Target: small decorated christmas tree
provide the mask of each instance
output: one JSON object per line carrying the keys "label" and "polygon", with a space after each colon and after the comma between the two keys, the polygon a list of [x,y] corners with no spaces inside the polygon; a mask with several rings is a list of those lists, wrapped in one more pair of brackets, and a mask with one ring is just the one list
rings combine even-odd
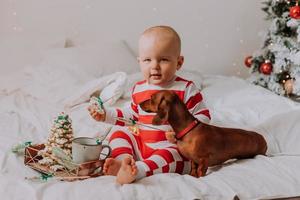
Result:
{"label": "small decorated christmas tree", "polygon": [[45,143],[45,149],[39,152],[39,154],[44,157],[39,162],[40,164],[49,166],[52,170],[56,171],[63,168],[63,166],[58,163],[53,154],[53,148],[58,147],[63,151],[66,155],[71,157],[72,143],[73,135],[72,122],[68,115],[61,112],[55,120],[51,128],[49,137],[47,143]]}
{"label": "small decorated christmas tree", "polygon": [[248,56],[245,60],[245,65],[250,68],[251,74],[250,80],[255,84],[262,86],[274,92],[279,95],[284,95],[299,101],[300,93],[300,8],[298,0],[268,0],[264,2],[265,6],[263,9],[267,14],[267,20],[270,20],[271,24],[267,32],[262,48],[251,56]]}

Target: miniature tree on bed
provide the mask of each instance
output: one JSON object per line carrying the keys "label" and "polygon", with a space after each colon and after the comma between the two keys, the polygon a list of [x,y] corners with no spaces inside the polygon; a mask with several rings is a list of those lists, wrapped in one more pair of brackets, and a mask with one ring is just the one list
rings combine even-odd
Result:
{"label": "miniature tree on bed", "polygon": [[266,20],[270,20],[271,24],[265,36],[262,48],[256,52],[252,56],[248,56],[245,60],[245,65],[250,68],[251,75],[249,79],[253,83],[269,89],[279,95],[284,95],[294,99],[299,100],[300,94],[300,5],[300,1],[292,0],[268,0],[262,3],[266,6],[262,8],[267,14]]}
{"label": "miniature tree on bed", "polygon": [[47,143],[45,143],[45,149],[38,153],[43,156],[43,159],[39,161],[39,163],[45,165],[49,166],[52,170],[56,171],[63,168],[63,166],[57,163],[54,156],[52,151],[54,147],[59,147],[67,156],[71,156],[72,142],[73,137],[72,122],[68,115],[63,113],[62,113],[58,115],[58,117],[54,119],[54,122],[51,128],[49,137]]}

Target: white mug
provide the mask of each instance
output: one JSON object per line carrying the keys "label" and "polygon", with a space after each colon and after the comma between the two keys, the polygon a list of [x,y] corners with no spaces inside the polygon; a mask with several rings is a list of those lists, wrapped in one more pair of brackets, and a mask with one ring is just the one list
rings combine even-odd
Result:
{"label": "white mug", "polygon": [[105,159],[110,156],[111,152],[111,148],[107,145],[104,144],[96,138],[84,137],[77,137],[72,140],[72,154],[73,162],[79,164],[90,161],[98,160],[100,159],[100,155],[102,151],[104,148],[108,148],[108,152],[106,155]]}

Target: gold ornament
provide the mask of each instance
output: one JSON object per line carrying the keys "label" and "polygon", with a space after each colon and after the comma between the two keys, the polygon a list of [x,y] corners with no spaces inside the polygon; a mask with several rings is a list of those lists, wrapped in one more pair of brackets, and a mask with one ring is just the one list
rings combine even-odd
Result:
{"label": "gold ornament", "polygon": [[128,128],[133,134],[138,135],[139,135],[139,128],[135,125],[131,126],[128,127]]}

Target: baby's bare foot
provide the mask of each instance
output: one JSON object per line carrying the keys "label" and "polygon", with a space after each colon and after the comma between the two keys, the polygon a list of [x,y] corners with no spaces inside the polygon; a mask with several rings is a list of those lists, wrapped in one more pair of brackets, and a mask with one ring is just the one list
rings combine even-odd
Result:
{"label": "baby's bare foot", "polygon": [[107,158],[105,161],[104,165],[103,166],[103,173],[106,175],[112,175],[117,176],[119,170],[121,166],[121,163],[122,161],[117,160],[113,158]]}
{"label": "baby's bare foot", "polygon": [[134,182],[135,179],[138,172],[137,165],[136,167],[135,160],[130,156],[126,156],[122,161],[121,166],[118,172],[116,180],[119,184],[126,184]]}

